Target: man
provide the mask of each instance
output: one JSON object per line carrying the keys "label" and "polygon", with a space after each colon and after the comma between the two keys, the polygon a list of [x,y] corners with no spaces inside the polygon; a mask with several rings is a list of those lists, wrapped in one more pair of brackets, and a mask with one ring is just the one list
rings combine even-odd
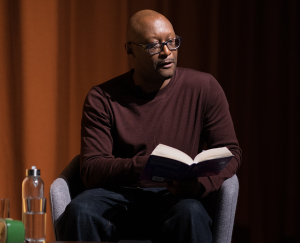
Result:
{"label": "man", "polygon": [[[113,241],[117,241],[122,238],[139,237],[158,238],[166,242],[212,242],[211,227],[211,219],[202,205],[201,198],[219,189],[224,180],[235,174],[239,166],[241,151],[238,145],[225,96],[219,84],[211,75],[189,69],[177,68],[177,54],[182,39],[175,35],[172,25],[162,14],[149,10],[143,10],[136,13],[129,21],[127,28],[127,41],[125,48],[133,63],[134,69],[103,84],[93,87],[88,94],[84,105],[82,121],[81,171],[82,179],[88,189],[77,197],[68,205],[64,214],[58,223],[58,240]],[[206,142],[208,148],[227,146],[235,156],[221,173],[217,176],[162,183],[150,181],[140,181],[139,177],[152,151],[160,143],[171,146],[185,152],[193,158],[202,150]]]}

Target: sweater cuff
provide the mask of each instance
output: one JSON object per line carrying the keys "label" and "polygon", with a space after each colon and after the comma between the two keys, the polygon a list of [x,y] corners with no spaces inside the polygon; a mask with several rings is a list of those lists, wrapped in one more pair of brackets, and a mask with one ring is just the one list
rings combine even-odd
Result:
{"label": "sweater cuff", "polygon": [[141,174],[149,158],[149,156],[147,155],[145,156],[138,156],[137,160],[139,165],[138,168],[139,168],[137,172],[140,174]]}

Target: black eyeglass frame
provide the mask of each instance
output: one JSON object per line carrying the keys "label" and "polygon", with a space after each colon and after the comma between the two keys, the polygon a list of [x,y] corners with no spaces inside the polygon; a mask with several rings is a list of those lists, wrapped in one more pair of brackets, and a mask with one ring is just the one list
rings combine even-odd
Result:
{"label": "black eyeglass frame", "polygon": [[[138,44],[133,42],[129,42],[126,44],[134,44],[136,45],[144,48],[147,49],[148,52],[153,55],[159,53],[163,50],[164,46],[166,45],[167,47],[170,51],[175,50],[179,48],[182,41],[182,37],[176,35],[176,38],[171,39],[165,42],[161,42],[145,44]],[[161,45],[161,47],[160,51],[153,53],[150,52],[149,47],[153,45],[156,45],[159,44]],[[169,48],[168,43],[174,40],[177,40],[175,39],[179,39],[179,43],[178,47],[174,48]]]}

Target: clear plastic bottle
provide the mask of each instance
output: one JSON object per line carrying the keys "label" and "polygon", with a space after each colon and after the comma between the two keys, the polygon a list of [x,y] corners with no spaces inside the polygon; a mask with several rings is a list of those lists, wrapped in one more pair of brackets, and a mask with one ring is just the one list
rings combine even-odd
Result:
{"label": "clear plastic bottle", "polygon": [[46,200],[44,197],[44,183],[40,176],[40,170],[33,166],[32,168],[26,170],[26,177],[23,181],[22,186],[22,219],[25,229],[25,240],[29,242],[40,242],[45,241],[46,229]]}

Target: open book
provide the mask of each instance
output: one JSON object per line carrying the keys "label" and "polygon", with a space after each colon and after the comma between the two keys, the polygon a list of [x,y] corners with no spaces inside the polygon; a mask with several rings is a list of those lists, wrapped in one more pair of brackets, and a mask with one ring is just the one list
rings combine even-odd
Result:
{"label": "open book", "polygon": [[159,144],[153,151],[149,158],[145,167],[140,177],[140,180],[150,180],[164,183],[165,179],[178,180],[196,176],[197,177],[201,177],[217,175],[225,168],[231,159],[234,155],[225,147],[211,149],[203,151],[196,156],[194,160],[189,156],[183,152],[167,145]]}

